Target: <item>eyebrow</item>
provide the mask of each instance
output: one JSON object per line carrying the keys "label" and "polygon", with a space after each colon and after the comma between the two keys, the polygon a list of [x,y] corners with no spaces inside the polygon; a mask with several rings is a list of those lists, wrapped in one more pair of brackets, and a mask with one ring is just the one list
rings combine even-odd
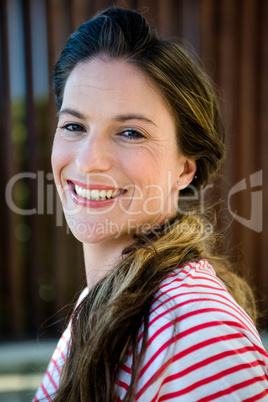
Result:
{"label": "eyebrow", "polygon": [[123,121],[132,120],[139,120],[144,121],[148,123],[152,124],[157,127],[156,123],[150,119],[142,115],[138,114],[128,114],[126,115],[119,115],[114,117],[113,120],[120,121],[125,122]]}
{"label": "eyebrow", "polygon": [[61,110],[57,113],[57,117],[58,117],[62,114],[69,114],[73,116],[81,119],[85,119],[85,116],[79,112],[72,109],[66,108]]}
{"label": "eyebrow", "polygon": [[[113,116],[113,120],[121,122],[124,122],[130,120],[139,120],[152,124],[157,127],[158,127],[154,121],[140,114],[125,114],[127,115],[121,114],[123,115],[118,115],[114,117]],[[80,119],[86,119],[86,116],[79,112],[73,109],[67,108],[60,110],[57,114],[58,118],[61,114],[69,114]]]}

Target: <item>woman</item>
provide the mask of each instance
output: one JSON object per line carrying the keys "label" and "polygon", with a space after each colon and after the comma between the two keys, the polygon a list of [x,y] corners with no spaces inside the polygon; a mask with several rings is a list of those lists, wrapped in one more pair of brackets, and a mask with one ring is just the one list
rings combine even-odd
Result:
{"label": "woman", "polygon": [[70,37],[54,69],[54,86],[59,113],[59,121],[53,145],[52,163],[55,180],[68,224],[76,238],[83,243],[87,282],[68,327],[61,339],[34,401],[190,401],[263,401],[268,399],[267,367],[268,358],[253,323],[255,312],[252,294],[245,282],[232,272],[225,258],[216,255],[214,248],[215,238],[212,228],[189,201],[189,193],[203,188],[218,169],[224,155],[224,131],[216,97],[207,77],[178,44],[158,37],[154,29],[136,12],[119,8],[110,8],[83,25]]}

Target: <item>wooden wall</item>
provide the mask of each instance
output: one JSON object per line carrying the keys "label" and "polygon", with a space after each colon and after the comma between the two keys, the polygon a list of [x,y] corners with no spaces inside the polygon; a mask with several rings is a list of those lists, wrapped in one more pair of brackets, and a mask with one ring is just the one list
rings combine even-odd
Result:
{"label": "wooden wall", "polygon": [[[267,202],[267,187],[268,139],[267,135],[268,103],[267,79],[268,63],[267,47],[268,39],[268,2],[264,0],[90,0],[1,0],[0,5],[0,181],[3,192],[0,203],[1,222],[0,243],[1,260],[0,265],[0,339],[34,337],[39,329],[40,336],[52,336],[61,327],[66,311],[58,311],[71,300],[84,281],[81,247],[72,237],[65,225],[56,196],[51,173],[50,156],[52,141],[56,123],[56,111],[50,80],[51,71],[69,34],[98,11],[112,5],[140,9],[151,23],[157,26],[163,35],[183,38],[190,43],[200,57],[208,72],[220,88],[224,115],[228,131],[228,156],[219,179],[212,190],[213,196],[225,202],[221,208],[220,227],[227,228],[226,250],[237,250],[249,273],[251,282],[260,300],[260,306],[263,312],[268,300],[268,272],[266,258],[268,243],[265,209]],[[267,312],[262,320],[262,326],[268,325]]]}

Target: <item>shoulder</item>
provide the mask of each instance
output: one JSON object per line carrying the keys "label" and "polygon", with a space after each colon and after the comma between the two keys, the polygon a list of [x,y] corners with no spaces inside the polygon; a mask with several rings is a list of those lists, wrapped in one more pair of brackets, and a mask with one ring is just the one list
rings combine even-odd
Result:
{"label": "shoulder", "polygon": [[188,264],[177,270],[166,278],[162,283],[152,305],[150,316],[150,324],[158,323],[161,329],[166,326],[170,326],[174,332],[174,325],[181,339],[186,338],[193,343],[195,339],[204,340],[211,339],[211,345],[214,338],[215,344],[219,344],[219,338],[215,337],[221,335],[221,339],[236,339],[247,337],[252,342],[260,343],[260,339],[254,324],[251,319],[243,309],[237,303],[230,294],[221,280],[217,277],[213,268],[207,261],[201,260],[199,262]]}
{"label": "shoulder", "polygon": [[253,325],[252,321],[240,306],[236,302],[230,294],[222,281],[217,276],[212,266],[206,260],[202,260],[198,262],[188,264],[178,269],[167,277],[161,284],[159,290],[156,294],[152,306],[151,314],[161,311],[172,315],[174,319],[179,319],[180,323],[190,317],[197,318],[201,315],[205,314],[207,318],[211,316],[217,316],[223,318],[220,314],[224,314],[225,318],[245,321],[249,325]]}
{"label": "shoulder", "polygon": [[[205,261],[199,261],[176,270],[163,281],[156,295],[151,307],[148,330],[148,338],[145,356],[140,375],[137,397],[138,400],[150,400],[151,395],[155,395],[154,401],[169,400],[193,401],[204,397],[207,401],[213,394],[216,400],[229,400],[231,390],[238,386],[237,397],[242,399],[248,392],[247,380],[251,382],[251,391],[257,395],[267,388],[267,368],[268,364],[267,355],[263,348],[258,334],[253,323],[249,317],[230,295],[224,285],[216,276],[214,269]],[[143,327],[140,334],[140,341],[143,335]],[[125,370],[125,380],[127,375]]]}

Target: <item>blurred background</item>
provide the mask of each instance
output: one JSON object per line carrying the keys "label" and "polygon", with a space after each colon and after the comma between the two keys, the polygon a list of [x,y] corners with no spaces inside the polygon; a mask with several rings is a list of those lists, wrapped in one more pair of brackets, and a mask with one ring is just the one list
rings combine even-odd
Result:
{"label": "blurred background", "polygon": [[53,183],[50,162],[51,149],[56,123],[56,108],[51,87],[51,71],[70,33],[97,12],[113,5],[140,10],[149,21],[158,28],[162,35],[182,38],[195,51],[220,91],[223,113],[227,129],[228,155],[219,177],[204,196],[213,201],[222,200],[221,206],[217,206],[219,214],[219,227],[225,234],[224,252],[243,263],[249,281],[257,296],[259,308],[262,314],[259,324],[260,332],[268,330],[268,271],[267,266],[268,230],[265,212],[267,203],[268,127],[268,23],[268,0],[9,0],[0,0],[0,179],[4,194],[0,201],[1,224],[0,243],[0,401],[30,400],[30,395],[38,382],[63,327],[71,305],[85,281],[81,246],[70,234],[65,224]]}

